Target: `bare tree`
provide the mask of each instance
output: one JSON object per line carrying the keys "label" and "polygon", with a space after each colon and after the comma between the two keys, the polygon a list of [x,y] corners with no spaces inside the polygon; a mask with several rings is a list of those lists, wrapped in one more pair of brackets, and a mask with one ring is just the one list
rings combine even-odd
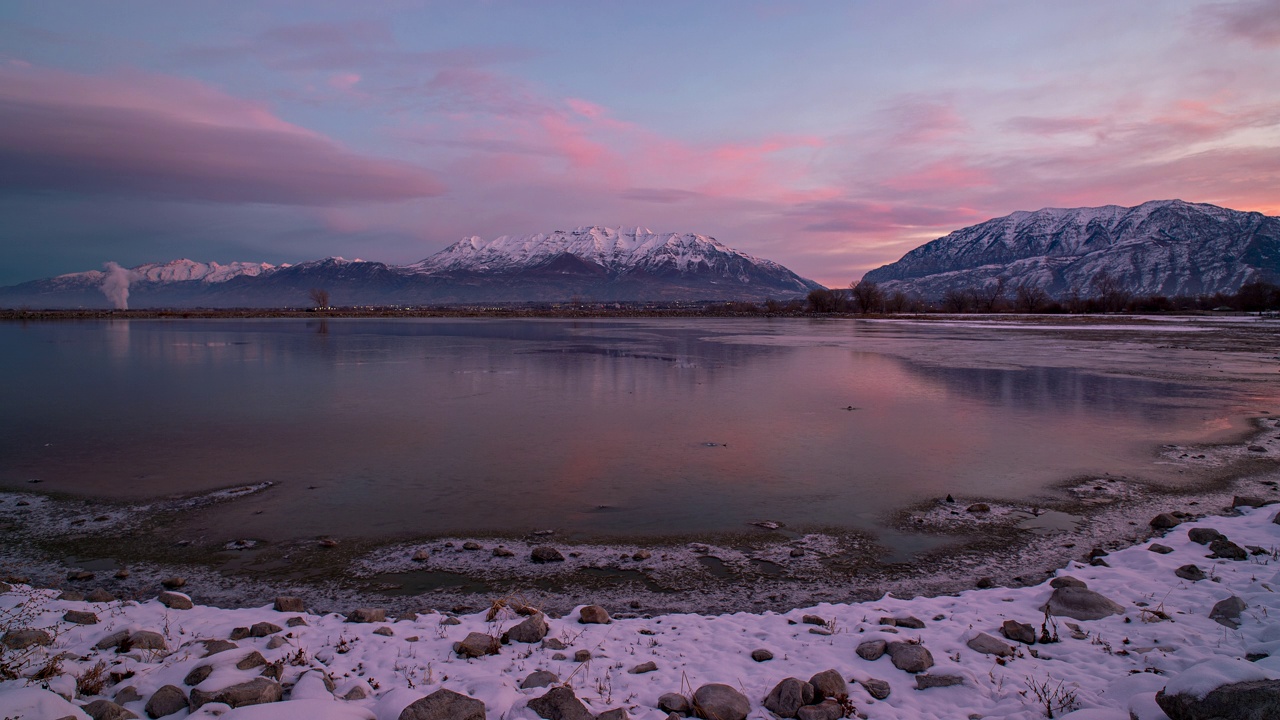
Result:
{"label": "bare tree", "polygon": [[953,288],[946,291],[942,299],[942,305],[945,310],[952,313],[964,313],[969,311],[972,307],[974,303],[973,292],[968,289]]}
{"label": "bare tree", "polygon": [[1026,313],[1037,313],[1049,303],[1049,296],[1045,290],[1032,284],[1028,281],[1024,281],[1015,288],[1014,295],[1015,306],[1018,311]]}
{"label": "bare tree", "polygon": [[867,314],[879,309],[883,312],[883,302],[884,294],[874,282],[863,280],[850,282],[850,292],[857,310],[863,314]]}
{"label": "bare tree", "polygon": [[892,314],[901,313],[908,310],[908,306],[912,303],[911,299],[904,293],[900,291],[894,291],[886,296],[884,300],[883,305],[885,312]]}
{"label": "bare tree", "polygon": [[315,307],[320,308],[325,308],[329,307],[330,299],[330,295],[327,290],[320,288],[312,288],[309,292],[309,297]]}
{"label": "bare tree", "polygon": [[1003,303],[1007,281],[1007,277],[999,276],[993,282],[987,283],[973,291],[973,296],[979,311],[988,313],[995,312]]}
{"label": "bare tree", "polygon": [[1098,303],[1103,312],[1119,312],[1125,309],[1133,294],[1124,287],[1121,281],[1103,270],[1092,279],[1091,283],[1095,291]]}

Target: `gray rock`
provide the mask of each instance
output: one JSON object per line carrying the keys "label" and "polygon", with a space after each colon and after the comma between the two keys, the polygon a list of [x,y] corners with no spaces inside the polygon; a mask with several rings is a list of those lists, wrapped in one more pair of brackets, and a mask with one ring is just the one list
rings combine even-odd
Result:
{"label": "gray rock", "polygon": [[267,650],[274,650],[289,644],[288,640],[281,636],[273,636],[268,642],[266,646]]}
{"label": "gray rock", "polygon": [[1247,507],[1263,507],[1268,505],[1275,504],[1276,500],[1268,500],[1255,496],[1233,496],[1232,508]]}
{"label": "gray rock", "polygon": [[230,631],[229,636],[230,640],[235,641],[244,639],[249,637],[250,632],[248,627],[235,627]]}
{"label": "gray rock", "polygon": [[542,696],[530,700],[527,706],[540,717],[549,720],[595,720],[594,716],[576,696],[571,688],[563,686],[556,686]]}
{"label": "gray rock", "polygon": [[1241,625],[1238,621],[1242,612],[1247,606],[1243,600],[1235,595],[1216,603],[1211,610],[1209,617],[1222,625],[1234,629]]}
{"label": "gray rock", "polygon": [[574,657],[575,662],[585,662],[591,659],[592,655],[590,651],[585,649],[582,649],[575,652]]}
{"label": "gray rock", "polygon": [[658,704],[659,710],[683,716],[688,715],[691,711],[692,707],[688,698],[678,693],[665,693],[659,697]]}
{"label": "gray rock", "polygon": [[956,675],[934,675],[924,674],[922,675],[916,675],[917,689],[922,690],[938,687],[944,687],[960,685],[964,683],[963,677]]}
{"label": "gray rock", "polygon": [[401,711],[398,720],[486,720],[486,708],[482,701],[445,689],[441,689],[412,703]]}
{"label": "gray rock", "polygon": [[1255,444],[1250,444],[1247,449],[1251,452],[1260,453],[1266,453],[1268,449],[1264,446]]}
{"label": "gray rock", "polygon": [[160,633],[152,631],[138,631],[131,634],[126,641],[129,649],[165,650],[167,647],[165,639]]}
{"label": "gray rock", "polygon": [[934,661],[930,652],[922,645],[912,643],[895,641],[887,644],[886,651],[895,667],[909,673],[919,673],[933,666]]}
{"label": "gray rock", "polygon": [[1002,634],[1009,639],[1029,645],[1036,643],[1036,633],[1034,628],[1031,624],[1021,623],[1010,619],[1003,622],[1001,629]]}
{"label": "gray rock", "polygon": [[828,699],[818,704],[801,707],[797,712],[796,716],[797,720],[837,720],[844,717],[844,710],[836,700],[832,699]]}
{"label": "gray rock", "polygon": [[378,623],[386,621],[386,610],[383,608],[357,608],[347,615],[347,622],[356,623]]}
{"label": "gray rock", "polygon": [[1078,620],[1093,620],[1124,613],[1124,608],[1115,602],[1096,592],[1085,588],[1068,586],[1055,589],[1046,603],[1041,609],[1054,615],[1068,617]]}
{"label": "gray rock", "polygon": [[1159,554],[1169,554],[1173,552],[1173,548],[1157,543],[1152,543],[1148,548],[1149,551]]}
{"label": "gray rock", "polygon": [[628,670],[628,674],[644,674],[656,671],[658,667],[654,661],[648,661],[637,665]]}
{"label": "gray rock", "polygon": [[1245,560],[1249,557],[1247,551],[1236,544],[1224,538],[1220,538],[1210,541],[1209,548],[1211,552],[1210,558],[1220,559],[1241,560]]}
{"label": "gray rock", "polygon": [[563,562],[565,559],[562,553],[556,548],[549,546],[539,546],[532,548],[530,558],[534,563],[541,564],[552,562]]}
{"label": "gray rock", "polygon": [[881,639],[865,641],[859,644],[856,649],[857,656],[869,661],[875,661],[885,654],[887,647],[886,641]]}
{"label": "gray rock", "polygon": [[388,626],[383,625],[373,630],[373,634],[388,637],[394,637],[394,631]]}
{"label": "gray rock", "polygon": [[802,615],[802,622],[806,624],[826,627],[828,625],[828,621],[820,616],[809,614]]}
{"label": "gray rock", "polygon": [[89,580],[94,578],[94,573],[84,570],[79,570],[75,571],[72,571],[67,574],[67,579],[71,581],[82,581]]}
{"label": "gray rock", "polygon": [[492,552],[493,557],[514,557],[514,552],[504,547],[496,547]]}
{"label": "gray rock", "polygon": [[966,508],[967,512],[974,513],[990,512],[990,506],[985,503],[974,503]]}
{"label": "gray rock", "polygon": [[1174,571],[1176,576],[1193,582],[1205,579],[1206,575],[1199,567],[1193,564],[1190,564],[1179,567]]}
{"label": "gray rock", "polygon": [[221,702],[233,708],[281,701],[283,694],[281,684],[262,676],[252,680],[213,691],[192,690],[190,697],[192,708],[196,709],[210,702]]}
{"label": "gray rock", "polygon": [[114,696],[114,701],[121,705],[141,700],[143,698],[134,685],[129,685],[117,690]]}
{"label": "gray rock", "polygon": [[282,659],[264,666],[260,674],[261,677],[265,677],[279,682],[283,680],[283,670],[284,660]]}
{"label": "gray rock", "polygon": [[161,585],[168,590],[175,590],[186,585],[186,581],[185,578],[175,576],[161,580]]}
{"label": "gray rock", "polygon": [[6,647],[15,650],[19,650],[34,646],[48,646],[52,644],[53,638],[47,631],[40,629],[15,629],[7,632],[0,638],[0,642]]}
{"label": "gray rock", "polygon": [[204,640],[205,654],[201,657],[206,657],[230,650],[238,648],[237,644],[228,640],[218,639]]}
{"label": "gray rock", "polygon": [[1197,528],[1188,529],[1188,537],[1191,541],[1199,544],[1206,545],[1214,540],[1226,538],[1220,532],[1215,529],[1209,528]]}
{"label": "gray rock", "polygon": [[549,626],[543,613],[538,613],[527,618],[507,631],[504,636],[509,641],[525,643],[534,643],[543,640],[549,631]]}
{"label": "gray rock", "polygon": [[480,543],[473,541],[467,541],[463,543],[462,548],[465,550],[472,551],[484,549]]}
{"label": "gray rock", "polygon": [[78,591],[72,590],[64,590],[55,598],[60,601],[80,602],[85,600],[85,594]]}
{"label": "gray rock", "polygon": [[835,698],[848,695],[848,686],[841,674],[836,669],[828,669],[815,674],[810,678],[809,683],[813,688],[816,699]]}
{"label": "gray rock", "polygon": [[264,657],[258,651],[254,650],[236,663],[236,668],[240,670],[247,670],[264,666],[268,664]]}
{"label": "gray rock", "polygon": [[1050,582],[1050,586],[1055,589],[1063,587],[1076,587],[1087,588],[1087,584],[1083,581],[1071,576],[1065,575],[1053,578]]}
{"label": "gray rock", "polygon": [[603,607],[596,605],[590,605],[581,608],[579,616],[579,622],[583,624],[607,624],[611,622],[609,614]]}
{"label": "gray rock", "polygon": [[747,697],[734,688],[725,684],[713,683],[701,686],[695,691],[692,704],[697,717],[713,720],[745,720],[750,710],[750,703]]}
{"label": "gray rock", "polygon": [[966,643],[969,648],[980,653],[994,655],[998,657],[1009,657],[1014,655],[1014,649],[1006,643],[986,633],[980,633]]}
{"label": "gray rock", "polygon": [[859,682],[872,697],[878,700],[884,700],[890,695],[891,689],[889,683],[883,680],[872,678],[868,678]]}
{"label": "gray rock", "polygon": [[282,631],[280,626],[267,622],[254,623],[250,628],[250,637],[256,638],[269,636]]}
{"label": "gray rock", "polygon": [[782,718],[794,718],[800,707],[811,704],[814,699],[814,687],[806,682],[794,677],[788,677],[779,682],[764,699],[763,704],[765,708]]}
{"label": "gray rock", "polygon": [[114,602],[117,597],[101,588],[97,588],[85,595],[85,600],[92,603],[105,603]]}
{"label": "gray rock", "polygon": [[185,677],[183,681],[185,685],[194,687],[202,682],[210,676],[214,668],[210,665],[201,665],[190,671]]}
{"label": "gray rock", "polygon": [[461,624],[461,622],[458,618],[450,616],[446,616],[440,620],[440,625],[445,626],[456,626]]}
{"label": "gray rock", "polygon": [[99,620],[98,616],[93,612],[70,610],[65,613],[62,619],[67,622],[82,625],[89,625],[98,624]]}
{"label": "gray rock", "polygon": [[103,699],[97,699],[80,708],[94,720],[135,720],[138,716],[134,713],[114,702]]}
{"label": "gray rock", "polygon": [[925,623],[914,616],[905,616],[907,617],[894,618],[896,627],[899,627],[911,629],[921,629],[925,628]]}
{"label": "gray rock", "polygon": [[476,632],[470,632],[463,641],[454,644],[454,650],[460,657],[476,658],[488,655],[497,655],[500,651],[500,643],[498,639],[484,633]]}
{"label": "gray rock", "polygon": [[1154,529],[1170,529],[1177,526],[1181,521],[1176,517],[1169,513],[1160,513],[1149,521],[1149,525]]}
{"label": "gray rock", "polygon": [[603,712],[596,716],[596,720],[630,720],[630,717],[624,708],[614,708]]}
{"label": "gray rock", "polygon": [[1156,693],[1156,702],[1171,720],[1270,720],[1280,717],[1280,680],[1256,680],[1218,686],[1201,699],[1186,695],[1168,695],[1162,690]]}
{"label": "gray rock", "polygon": [[367,699],[368,695],[363,685],[355,685],[348,690],[342,697],[343,700],[352,701]]}
{"label": "gray rock", "polygon": [[300,617],[293,617],[286,620],[286,627],[292,627],[307,626],[308,624],[304,618]]}
{"label": "gray rock", "polygon": [[563,650],[567,649],[567,645],[562,641],[556,638],[547,638],[542,641],[541,646],[546,649],[557,650]]}
{"label": "gray rock", "polygon": [[528,675],[520,685],[520,689],[526,689],[546,687],[559,681],[557,674],[546,670],[539,670]]}
{"label": "gray rock", "polygon": [[763,662],[771,660],[774,658],[773,653],[766,649],[754,649],[751,654],[752,659],[757,662]]}
{"label": "gray rock", "polygon": [[123,630],[107,635],[95,644],[95,648],[101,650],[116,648],[127,642],[129,635],[128,631]]}
{"label": "gray rock", "polygon": [[411,557],[411,560],[415,562],[427,562],[430,558],[430,551],[424,548],[420,548],[415,551]]}
{"label": "gray rock", "polygon": [[159,718],[174,714],[180,711],[188,709],[188,699],[185,693],[179,688],[173,685],[165,685],[157,690],[148,700],[144,709],[149,718]]}
{"label": "gray rock", "polygon": [[171,609],[180,610],[192,609],[194,606],[191,600],[187,595],[180,593],[166,591],[159,594],[158,599],[160,603]]}
{"label": "gray rock", "polygon": [[293,596],[279,596],[275,598],[273,607],[276,612],[299,613],[305,612],[305,606],[302,598]]}

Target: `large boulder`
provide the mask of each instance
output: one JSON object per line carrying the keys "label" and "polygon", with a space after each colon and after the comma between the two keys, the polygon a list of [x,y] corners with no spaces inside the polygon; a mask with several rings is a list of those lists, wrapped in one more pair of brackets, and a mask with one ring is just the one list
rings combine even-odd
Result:
{"label": "large boulder", "polygon": [[779,682],[766,697],[763,702],[765,708],[782,718],[795,718],[799,708],[814,702],[814,689],[809,683],[793,677],[788,677]]}
{"label": "large boulder", "polygon": [[1219,539],[1225,539],[1225,536],[1217,530],[1212,528],[1204,528],[1196,527],[1188,530],[1188,538],[1193,542],[1203,545],[1207,545],[1214,540]]}
{"label": "large boulder", "polygon": [[921,673],[934,665],[933,657],[927,648],[920,644],[905,642],[892,642],[887,644],[886,651],[895,667],[909,673]]}
{"label": "large boulder", "polygon": [[188,709],[188,699],[185,693],[179,688],[173,685],[165,685],[158,689],[146,703],[144,710],[148,717],[154,719],[164,717]]}
{"label": "large boulder", "polygon": [[386,618],[386,608],[357,608],[347,615],[347,622],[356,623],[376,623],[385,622]]}
{"label": "large boulder", "polygon": [[547,720],[595,720],[595,717],[576,696],[571,688],[563,686],[558,686],[553,688],[545,694],[528,702],[528,707],[535,712],[538,716]]}
{"label": "large boulder", "polygon": [[133,649],[156,650],[165,650],[167,647],[164,637],[159,632],[142,630],[131,633],[125,642],[129,648]]}
{"label": "large boulder", "polygon": [[887,642],[882,639],[864,641],[856,647],[856,654],[863,659],[870,661],[875,661],[885,654],[887,647]]}
{"label": "large boulder", "polygon": [[695,692],[693,698],[693,708],[698,717],[710,720],[745,720],[750,710],[750,702],[746,696],[731,686],[718,683],[702,685]]}
{"label": "large boulder", "polygon": [[96,624],[100,621],[98,617],[94,612],[70,610],[63,615],[63,620],[70,623],[82,625],[89,625]]}
{"label": "large boulder", "polygon": [[274,601],[273,607],[276,612],[300,613],[305,612],[305,605],[302,598],[294,596],[277,596]]}
{"label": "large boulder", "polygon": [[611,622],[609,614],[603,607],[596,605],[583,606],[579,613],[579,622],[583,624],[607,624]]}
{"label": "large boulder", "polygon": [[135,720],[138,716],[131,711],[114,702],[104,699],[97,699],[80,708],[94,720]]}
{"label": "large boulder", "polygon": [[1237,596],[1232,596],[1216,603],[1211,610],[1209,617],[1224,626],[1234,629],[1239,627],[1239,617],[1247,606],[1243,600]]}
{"label": "large boulder", "polygon": [[15,650],[19,650],[36,645],[43,646],[52,645],[53,639],[49,632],[39,629],[25,628],[10,630],[0,637],[0,641],[5,647]]}
{"label": "large boulder", "polygon": [[484,633],[476,632],[470,632],[463,641],[454,644],[454,650],[459,656],[469,658],[476,658],[488,655],[497,655],[500,651],[500,643],[498,639]]}
{"label": "large boulder", "polygon": [[842,675],[836,669],[828,669],[815,674],[811,677],[809,684],[813,686],[816,699],[831,698],[837,698],[848,695],[848,686]]}
{"label": "large boulder", "polygon": [[410,704],[401,711],[398,720],[486,720],[486,708],[483,702],[465,695],[446,689],[441,689]]}
{"label": "large boulder", "polygon": [[681,694],[677,693],[665,693],[658,698],[658,707],[662,712],[672,713],[683,716],[689,714],[692,708],[688,698]]}
{"label": "large boulder", "polygon": [[159,593],[158,599],[160,603],[171,609],[180,610],[192,609],[194,606],[190,597],[186,594],[169,591]]}
{"label": "large boulder", "polygon": [[213,691],[192,690],[190,697],[192,707],[196,709],[210,702],[223,703],[233,708],[259,704],[277,702],[282,699],[283,692],[280,684],[265,677],[259,677],[252,680]]}
{"label": "large boulder", "polygon": [[539,546],[532,548],[530,557],[533,562],[539,564],[554,562],[563,562],[565,559],[562,553],[556,548],[549,546]]}
{"label": "large boulder", "polygon": [[1215,559],[1246,560],[1249,557],[1247,551],[1236,544],[1225,538],[1213,539],[1209,544],[1209,548],[1211,552],[1210,558]]}
{"label": "large boulder", "polygon": [[801,707],[797,712],[796,716],[797,720],[838,720],[845,717],[845,712],[839,702],[833,699],[828,699],[818,704]]}
{"label": "large boulder", "polygon": [[1001,629],[1002,634],[1009,639],[1029,645],[1036,643],[1036,635],[1034,627],[1030,624],[1022,623],[1012,619],[1008,619],[1003,622]]}
{"label": "large boulder", "polygon": [[1041,610],[1057,616],[1064,616],[1079,620],[1095,620],[1124,613],[1123,607],[1099,593],[1082,587],[1068,586],[1055,589]]}
{"label": "large boulder", "polygon": [[506,632],[503,637],[508,641],[527,643],[539,642],[544,639],[549,630],[549,626],[544,615],[540,612],[527,618]]}
{"label": "large boulder", "polygon": [[985,654],[994,655],[998,657],[1008,657],[1013,655],[1014,651],[1012,647],[1006,643],[986,633],[981,632],[966,642],[969,648],[977,652]]}
{"label": "large boulder", "polygon": [[538,670],[529,674],[522,682],[519,687],[522,689],[529,689],[545,687],[560,681],[557,674],[546,670]]}
{"label": "large boulder", "polygon": [[1190,667],[1177,675],[1155,696],[1156,702],[1171,720],[1267,720],[1280,717],[1280,680],[1269,679],[1266,672],[1252,663],[1237,659],[1219,658]]}

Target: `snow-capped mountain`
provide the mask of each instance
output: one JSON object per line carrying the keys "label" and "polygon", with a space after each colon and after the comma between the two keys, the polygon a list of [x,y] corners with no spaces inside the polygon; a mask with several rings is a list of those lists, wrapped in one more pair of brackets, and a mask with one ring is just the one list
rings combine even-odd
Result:
{"label": "snow-capped mountain", "polygon": [[327,290],[334,305],[407,305],[456,303],[585,300],[758,300],[801,296],[820,286],[778,264],[737,251],[709,237],[692,234],[657,234],[642,228],[583,227],[573,231],[523,236],[503,236],[491,241],[469,237],[422,261],[404,267],[335,257],[292,265],[273,266],[265,263],[200,263],[187,260],[76,273],[0,289],[0,306],[57,307],[229,307],[295,307],[308,305],[311,288]]}
{"label": "snow-capped mountain", "polygon": [[867,273],[864,278],[889,291],[903,291],[936,300],[949,290],[979,288],[1004,278],[1010,288],[1026,283],[1059,298],[1076,293],[1086,298],[1095,294],[1096,280],[1104,274],[1133,295],[1193,296],[1218,292],[1235,293],[1243,283],[1255,280],[1280,282],[1280,218],[1178,200],[1152,201],[1135,207],[1110,206],[1069,209],[1048,208],[1033,212],[1017,212],[957,231],[910,251],[898,261]]}

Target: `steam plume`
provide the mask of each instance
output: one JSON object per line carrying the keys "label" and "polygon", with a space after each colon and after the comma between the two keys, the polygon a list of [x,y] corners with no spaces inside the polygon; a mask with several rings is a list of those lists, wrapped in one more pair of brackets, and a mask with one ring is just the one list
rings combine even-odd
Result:
{"label": "steam plume", "polygon": [[115,308],[121,310],[128,309],[129,285],[135,278],[135,274],[130,270],[122,267],[113,261],[105,262],[106,275],[100,288],[101,292],[114,304]]}

